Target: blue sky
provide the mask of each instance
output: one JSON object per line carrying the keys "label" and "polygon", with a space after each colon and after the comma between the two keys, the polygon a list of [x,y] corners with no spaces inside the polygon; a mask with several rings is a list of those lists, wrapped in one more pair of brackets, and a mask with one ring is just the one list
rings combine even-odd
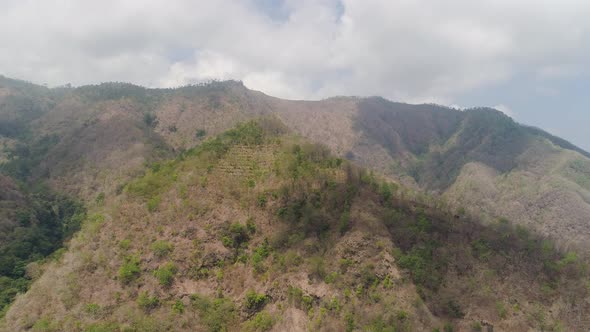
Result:
{"label": "blue sky", "polygon": [[320,99],[336,95],[379,96],[412,103],[431,102],[462,107],[477,106],[497,107],[520,122],[540,127],[590,151],[590,131],[586,127],[590,120],[590,99],[586,91],[590,83],[590,2],[579,0],[362,0],[174,0],[105,0],[100,2],[87,0],[35,1],[0,0],[0,74],[52,86],[69,83],[79,85],[110,81],[125,81],[152,87],[172,87],[214,79],[240,79],[249,87],[278,97],[294,99]]}
{"label": "blue sky", "polygon": [[547,80],[541,80],[524,77],[514,78],[506,82],[492,86],[488,86],[470,91],[458,97],[457,104],[470,106],[485,105],[510,105],[510,114],[516,121],[541,128],[555,135],[566,139],[590,152],[590,95],[587,90],[590,85],[590,76],[579,76],[578,77],[562,78]]}

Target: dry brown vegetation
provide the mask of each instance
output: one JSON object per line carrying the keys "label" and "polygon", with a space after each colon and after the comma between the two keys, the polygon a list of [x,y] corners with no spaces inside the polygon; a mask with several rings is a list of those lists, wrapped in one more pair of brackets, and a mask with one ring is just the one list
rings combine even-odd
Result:
{"label": "dry brown vegetation", "polygon": [[[586,330],[588,308],[586,256],[573,254],[590,239],[586,216],[590,215],[590,163],[586,153],[546,133],[519,125],[493,110],[458,111],[431,105],[395,104],[379,98],[333,98],[316,102],[279,100],[247,89],[239,82],[220,82],[171,90],[148,89],[118,82],[78,88],[48,89],[0,77],[0,135],[2,139],[2,171],[27,183],[47,181],[51,187],[83,199],[92,212],[64,255],[40,265],[30,265],[33,287],[15,302],[2,325],[5,330],[224,330],[416,330],[449,327],[466,331],[490,323],[498,330]],[[247,127],[217,136],[238,123],[267,115],[254,129]],[[11,179],[0,183],[0,192],[15,197]],[[384,179],[361,170],[342,159],[348,159],[384,175]],[[558,251],[544,239],[557,240]],[[385,179],[399,184],[382,187]],[[322,143],[327,149],[306,142]],[[431,190],[442,196],[424,194]]]}
{"label": "dry brown vegetation", "polygon": [[[466,217],[456,216],[443,205],[406,200],[397,184],[387,183],[341,159],[331,156],[327,149],[284,134],[285,127],[272,118],[243,125],[172,160],[152,165],[145,175],[129,183],[123,193],[95,209],[60,261],[46,265],[46,271],[26,294],[19,297],[5,317],[5,329],[15,331],[27,329],[56,330],[212,330],[310,330],[424,330],[446,326],[463,330],[488,321],[498,330],[513,330],[574,328],[585,315],[586,290],[579,278],[587,277],[577,258],[560,254],[534,237],[501,223],[498,228],[482,226]],[[545,264],[557,264],[553,269]]]}
{"label": "dry brown vegetation", "polygon": [[[15,172],[27,169],[38,179],[48,178],[53,187],[92,200],[101,192],[109,194],[121,189],[119,185],[141,173],[146,163],[171,157],[175,153],[198,145],[205,139],[230,128],[239,122],[266,114],[275,114],[293,131],[314,142],[326,145],[337,155],[374,170],[406,185],[445,194],[459,207],[478,206],[473,200],[486,200],[482,212],[491,219],[506,217],[567,245],[583,246],[588,240],[586,217],[590,208],[587,171],[575,167],[556,171],[564,159],[584,164],[588,162],[587,153],[564,141],[534,128],[522,127],[498,112],[487,109],[460,111],[433,105],[412,105],[390,102],[380,98],[355,98],[339,97],[315,102],[279,100],[247,89],[239,82],[220,82],[171,90],[149,89],[122,83],[110,83],[73,89],[49,89],[26,83],[3,78],[0,87],[0,134],[6,142],[2,155],[15,150],[15,145],[22,143],[38,157],[15,166]],[[501,183],[505,177],[530,178],[527,174],[531,174],[545,186],[539,190],[516,190],[507,186],[497,189],[486,188],[490,181]],[[465,179],[473,162],[498,171],[492,178],[478,175]],[[471,192],[471,187],[494,191],[494,195]],[[463,174],[461,181],[470,183],[459,190],[453,184]],[[153,118],[148,125],[145,121],[147,116]],[[16,137],[14,132],[29,133]],[[549,143],[553,149],[542,148]],[[21,128],[15,131],[1,128]],[[513,204],[517,196],[520,205]]]}

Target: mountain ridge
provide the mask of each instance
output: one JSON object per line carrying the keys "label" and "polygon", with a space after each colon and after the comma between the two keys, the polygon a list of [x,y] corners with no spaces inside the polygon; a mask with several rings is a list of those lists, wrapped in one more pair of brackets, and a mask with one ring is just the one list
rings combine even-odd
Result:
{"label": "mountain ridge", "polygon": [[[7,304],[35,278],[30,290],[16,299],[7,316],[10,329],[78,329],[139,330],[151,327],[182,329],[145,319],[145,314],[155,312],[162,317],[183,317],[186,327],[211,329],[216,326],[258,330],[260,324],[284,331],[292,324],[299,330],[317,325],[325,329],[345,330],[343,321],[352,322],[352,328],[381,330],[387,326],[402,330],[449,325],[465,329],[488,322],[502,329],[573,327],[571,313],[584,312],[584,274],[590,236],[590,159],[573,145],[547,133],[521,125],[497,110],[478,108],[463,111],[436,105],[395,103],[380,97],[336,97],[318,101],[287,101],[247,89],[240,81],[216,82],[173,89],[149,89],[127,83],[106,83],[94,86],[46,88],[0,78],[0,171],[24,188],[45,184],[50,192],[63,193],[83,202],[89,213],[80,232],[68,243],[68,236],[59,236],[55,248],[66,245],[41,263],[31,263],[31,273],[18,270],[25,283],[10,288],[2,300]],[[307,281],[293,288],[275,287],[266,283],[263,269],[293,259],[308,272],[294,278],[290,271],[276,270],[274,276]],[[353,294],[360,280],[367,280],[357,300],[364,304],[335,313],[328,296],[336,295],[339,308],[348,295],[331,290],[333,272]],[[384,303],[372,300],[376,289],[387,294],[393,277],[403,298],[399,307],[391,297]],[[273,299],[268,311],[243,310],[246,287],[254,292],[250,300]],[[493,301],[490,292],[464,286],[483,282],[517,298],[516,303],[504,296]],[[377,317],[361,314],[368,307],[387,305],[399,313]],[[243,280],[228,276],[228,282],[251,286],[226,286],[223,275],[246,272],[262,268]],[[223,307],[231,321],[207,321],[206,316],[217,317]],[[111,290],[107,298],[86,285],[99,284]],[[289,313],[286,321],[268,320],[269,312]],[[345,247],[364,248],[359,256],[350,256]],[[11,192],[9,182],[0,182],[0,192]],[[122,310],[130,310],[135,318],[125,321]],[[186,310],[198,326],[177,313]],[[67,283],[79,278],[84,281],[72,289]],[[59,306],[50,310],[43,305],[53,301]],[[254,213],[262,222],[247,222]],[[249,227],[259,229],[259,234],[245,232]],[[222,286],[221,296],[211,291]],[[339,257],[340,262],[322,258]]]}
{"label": "mountain ridge", "polygon": [[[529,212],[522,208],[518,214],[511,213],[512,217],[565,244],[579,238],[579,231],[590,239],[590,232],[584,226],[583,216],[590,212],[590,206],[585,198],[590,192],[584,184],[588,181],[586,152],[570,143],[542,131],[518,124],[501,112],[487,108],[477,108],[464,111],[428,104],[415,105],[392,102],[380,97],[336,97],[318,101],[293,101],[276,98],[248,89],[239,81],[214,82],[172,89],[150,89],[126,83],[110,83],[72,88],[47,88],[36,86],[35,91],[13,91],[6,87],[0,90],[28,100],[23,104],[6,103],[10,96],[0,98],[2,109],[0,120],[7,118],[36,133],[23,145],[43,159],[28,165],[9,163],[5,167],[29,168],[40,176],[49,175],[49,181],[56,187],[90,199],[95,193],[117,191],[117,187],[108,185],[142,172],[143,165],[197,145],[209,136],[218,134],[241,122],[260,116],[274,114],[296,132],[312,141],[326,145],[338,156],[345,157],[412,187],[448,196],[448,200],[461,206],[462,193],[450,189],[468,163],[481,163],[498,171],[494,179],[469,179],[476,188],[486,181],[501,182],[501,176],[537,167],[521,156],[535,157],[523,152],[530,150],[545,151],[545,139],[564,151],[556,151],[571,164],[558,171],[551,167],[543,171],[551,185],[532,195],[526,194],[519,198],[519,204],[537,206],[558,211],[559,205],[546,206],[545,196],[561,191],[572,192],[583,199],[572,197],[567,201],[575,215],[564,211],[545,216],[537,223],[531,223]],[[3,156],[17,151],[19,139],[4,137]],[[489,205],[486,209],[489,220],[505,217],[505,207]],[[555,232],[552,223],[556,215],[565,233]],[[490,199],[481,193],[466,193],[482,201]],[[22,112],[32,108],[26,105],[43,105],[32,113]],[[585,158],[579,158],[566,152],[571,149]],[[22,119],[12,117],[18,109]],[[575,240],[576,245],[585,245],[585,241]]]}
{"label": "mountain ridge", "polygon": [[396,183],[385,181],[347,161],[330,154],[326,148],[290,134],[286,126],[273,117],[242,124],[191,149],[170,160],[152,164],[145,174],[130,181],[120,195],[109,195],[92,205],[89,217],[62,257],[50,263],[28,293],[19,297],[6,316],[4,329],[141,331],[148,330],[292,330],[422,330],[436,327],[467,329],[487,324],[501,330],[544,329],[584,327],[583,315],[587,288],[576,279],[585,276],[577,257],[556,252],[548,242],[503,222],[492,227],[478,224],[439,201],[407,199],[407,192]]}

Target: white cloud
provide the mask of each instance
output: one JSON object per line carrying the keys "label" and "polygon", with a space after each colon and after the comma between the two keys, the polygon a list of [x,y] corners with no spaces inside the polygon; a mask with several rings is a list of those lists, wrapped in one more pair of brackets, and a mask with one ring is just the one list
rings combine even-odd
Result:
{"label": "white cloud", "polygon": [[513,118],[514,118],[515,115],[511,108],[503,104],[500,104],[493,107],[493,108]]}
{"label": "white cloud", "polygon": [[343,0],[339,6],[336,0],[308,1],[285,1],[280,9],[284,17],[271,17],[256,4],[273,1],[196,1],[116,0],[94,1],[71,0],[49,1],[0,1],[0,74],[55,86],[70,82],[76,85],[108,81],[126,81],[149,86],[174,86],[212,78],[243,80],[247,86],[281,97],[294,98],[321,98],[333,95],[382,95],[396,100],[452,104],[458,96],[472,90],[508,80],[518,75],[536,75],[541,78],[562,77],[590,65],[590,1],[520,0],[445,1],[429,0]]}

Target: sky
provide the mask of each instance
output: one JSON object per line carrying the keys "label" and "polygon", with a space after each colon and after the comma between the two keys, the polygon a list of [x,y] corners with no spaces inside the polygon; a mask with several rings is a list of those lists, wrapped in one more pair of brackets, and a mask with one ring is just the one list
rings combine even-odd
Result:
{"label": "sky", "polygon": [[584,0],[297,0],[166,0],[53,0],[0,0],[0,74],[41,84],[57,86],[69,83],[76,86],[111,81],[129,82],[150,87],[173,87],[216,79],[239,79],[248,87],[274,96],[291,99],[320,99],[337,95],[371,96],[378,95],[396,101],[415,103],[435,103],[457,107],[490,106],[505,112],[519,122],[540,127],[590,151],[590,1]]}

